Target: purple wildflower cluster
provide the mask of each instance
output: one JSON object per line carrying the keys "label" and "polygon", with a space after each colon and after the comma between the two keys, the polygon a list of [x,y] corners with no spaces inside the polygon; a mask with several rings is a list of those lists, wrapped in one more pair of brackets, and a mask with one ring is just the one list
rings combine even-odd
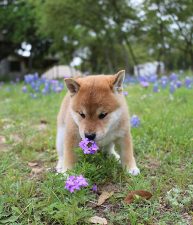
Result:
{"label": "purple wildflower cluster", "polygon": [[[70,176],[67,180],[65,186],[65,188],[71,192],[71,193],[75,191],[76,190],[80,190],[82,186],[83,187],[87,187],[88,185],[88,183],[86,179],[81,175],[77,176]],[[92,154],[96,153],[99,148],[96,143],[92,140],[89,140],[88,138],[84,138],[79,144],[79,145],[82,149],[85,155],[86,154]],[[94,192],[97,192],[97,186],[95,183],[92,188],[93,193]]]}
{"label": "purple wildflower cluster", "polygon": [[153,92],[158,92],[162,89],[166,89],[168,87],[169,90],[172,95],[178,88],[185,87],[189,89],[193,87],[193,78],[188,76],[183,79],[179,77],[181,76],[175,73],[172,73],[168,76],[162,76],[162,77],[158,79],[158,76],[155,74],[153,74],[149,76],[140,76],[138,77],[138,81],[142,87],[146,88],[150,86],[150,83],[154,84],[153,85]]}
{"label": "purple wildflower cluster", "polygon": [[88,185],[88,183],[86,179],[81,175],[77,176],[69,176],[66,182],[65,187],[68,190],[72,193],[73,192],[76,190],[80,190],[82,186],[83,187],[89,186]]}
{"label": "purple wildflower cluster", "polygon": [[35,98],[39,96],[40,95],[46,95],[52,92],[56,93],[61,92],[64,88],[64,84],[61,82],[57,80],[50,80],[43,78],[39,77],[37,73],[33,74],[29,74],[24,77],[25,86],[22,87],[22,92],[25,93],[29,93],[32,98]]}
{"label": "purple wildflower cluster", "polygon": [[131,126],[131,127],[135,127],[135,128],[139,127],[140,123],[140,120],[138,116],[137,115],[133,115],[130,120]]}
{"label": "purple wildflower cluster", "polygon": [[94,154],[98,151],[99,147],[97,145],[93,140],[88,140],[90,139],[86,138],[82,140],[79,144],[80,148],[83,150],[84,154]]}

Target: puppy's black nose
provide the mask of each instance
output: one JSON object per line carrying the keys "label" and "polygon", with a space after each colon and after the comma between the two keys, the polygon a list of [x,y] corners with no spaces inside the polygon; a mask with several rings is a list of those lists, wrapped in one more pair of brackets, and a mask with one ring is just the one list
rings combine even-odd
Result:
{"label": "puppy's black nose", "polygon": [[89,139],[90,140],[94,140],[96,136],[96,133],[85,133],[85,137]]}

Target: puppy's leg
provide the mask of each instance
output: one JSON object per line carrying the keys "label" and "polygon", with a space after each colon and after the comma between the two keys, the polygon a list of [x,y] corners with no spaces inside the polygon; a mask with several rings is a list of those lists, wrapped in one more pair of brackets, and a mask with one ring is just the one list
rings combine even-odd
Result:
{"label": "puppy's leg", "polygon": [[114,143],[110,143],[109,145],[105,146],[105,149],[104,149],[109,155],[113,155],[116,159],[117,160],[121,159],[120,158],[120,155],[116,152],[114,147],[115,147]]}
{"label": "puppy's leg", "polygon": [[130,174],[134,175],[138,175],[140,172],[140,171],[136,165],[136,162],[133,153],[133,149],[132,138],[130,133],[129,133],[125,135],[119,142],[121,149],[121,158],[122,166],[127,169]]}
{"label": "puppy's leg", "polygon": [[64,143],[64,136],[65,128],[64,123],[63,125],[59,125],[57,128],[56,144],[56,147],[58,155],[58,162],[56,167],[56,171],[59,173],[63,170],[63,166],[64,156],[63,157],[64,153],[63,155]]}

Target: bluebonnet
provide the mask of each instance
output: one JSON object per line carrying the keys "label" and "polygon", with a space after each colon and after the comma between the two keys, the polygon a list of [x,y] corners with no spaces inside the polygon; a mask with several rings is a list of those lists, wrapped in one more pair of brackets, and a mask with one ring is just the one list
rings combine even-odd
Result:
{"label": "bluebonnet", "polygon": [[166,76],[162,76],[160,80],[161,86],[164,90],[165,89],[168,83],[168,77]]}
{"label": "bluebonnet", "polygon": [[190,77],[186,76],[188,77],[185,77],[184,83],[186,87],[187,88],[191,88],[192,81]]}
{"label": "bluebonnet", "polygon": [[169,77],[171,81],[175,81],[178,80],[178,75],[175,73],[171,73]]}
{"label": "bluebonnet", "polygon": [[182,82],[179,80],[177,80],[176,83],[176,87],[179,88],[182,86]]}
{"label": "bluebonnet", "polygon": [[25,93],[27,92],[27,87],[25,86],[22,87],[22,92]]}
{"label": "bluebonnet", "polygon": [[157,76],[158,78],[157,74],[153,74],[149,76],[148,79],[149,82],[153,83],[157,81]]}
{"label": "bluebonnet", "polygon": [[132,127],[139,127],[140,123],[140,120],[138,116],[137,115],[133,115],[130,120],[131,126]]}
{"label": "bluebonnet", "polygon": [[153,92],[158,92],[159,91],[159,87],[157,83],[156,82],[153,86]]}
{"label": "bluebonnet", "polygon": [[[43,78],[39,77],[37,73],[33,74],[31,74],[25,75],[24,79],[25,85],[29,87],[28,89],[31,94],[29,95],[33,98],[37,98],[40,94],[44,95],[48,94],[52,92],[57,93],[61,92],[64,88],[64,84],[61,82],[57,80],[50,80]],[[25,88],[21,91],[25,92]]]}
{"label": "bluebonnet", "polygon": [[173,94],[174,93],[176,88],[174,83],[172,81],[170,84],[170,93]]}

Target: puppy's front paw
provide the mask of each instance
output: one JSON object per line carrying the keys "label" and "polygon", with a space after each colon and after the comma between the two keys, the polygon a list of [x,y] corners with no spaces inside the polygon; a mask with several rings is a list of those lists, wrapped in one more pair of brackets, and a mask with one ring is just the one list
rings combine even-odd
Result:
{"label": "puppy's front paw", "polygon": [[57,173],[61,173],[66,174],[64,173],[68,170],[66,169],[65,168],[63,162],[64,161],[59,160],[57,164],[56,168],[55,168]]}
{"label": "puppy's front paw", "polygon": [[132,168],[127,171],[132,175],[135,176],[139,174],[140,174],[140,172],[139,168],[135,167],[136,168]]}
{"label": "puppy's front paw", "polygon": [[67,171],[62,167],[56,167],[56,172],[59,173],[65,173]]}

